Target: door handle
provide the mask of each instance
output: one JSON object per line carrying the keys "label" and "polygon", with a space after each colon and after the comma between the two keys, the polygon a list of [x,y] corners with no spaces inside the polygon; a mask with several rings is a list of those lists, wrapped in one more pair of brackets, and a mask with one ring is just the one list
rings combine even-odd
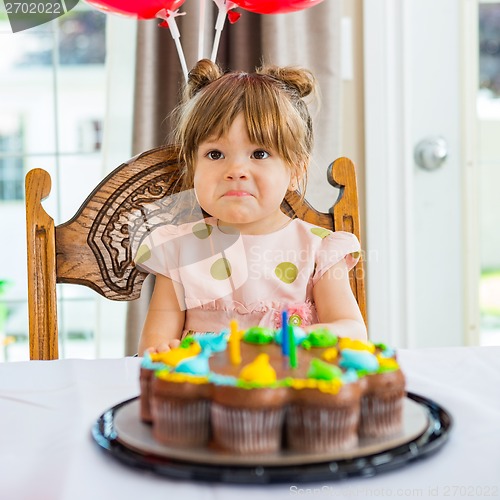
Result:
{"label": "door handle", "polygon": [[448,145],[444,138],[439,136],[423,138],[415,147],[414,152],[414,158],[417,165],[425,170],[435,170],[442,166],[448,157]]}

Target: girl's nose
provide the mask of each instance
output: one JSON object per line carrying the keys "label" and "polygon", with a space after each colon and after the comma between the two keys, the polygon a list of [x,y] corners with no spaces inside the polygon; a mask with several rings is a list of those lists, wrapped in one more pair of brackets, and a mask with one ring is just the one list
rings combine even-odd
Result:
{"label": "girl's nose", "polygon": [[232,161],[228,167],[226,171],[224,176],[227,180],[246,179],[248,176],[248,170],[247,166],[243,160]]}

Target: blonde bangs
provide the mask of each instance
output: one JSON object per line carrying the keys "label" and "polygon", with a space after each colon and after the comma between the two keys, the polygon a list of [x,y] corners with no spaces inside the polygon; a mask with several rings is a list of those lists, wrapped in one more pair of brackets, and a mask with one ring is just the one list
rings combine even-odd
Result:
{"label": "blonde bangs", "polygon": [[243,111],[250,140],[254,143],[277,152],[289,166],[292,170],[296,170],[300,164],[309,163],[308,130],[304,119],[290,100],[288,95],[278,88],[275,80],[270,81],[266,79],[260,78],[248,86],[245,96],[245,103]]}

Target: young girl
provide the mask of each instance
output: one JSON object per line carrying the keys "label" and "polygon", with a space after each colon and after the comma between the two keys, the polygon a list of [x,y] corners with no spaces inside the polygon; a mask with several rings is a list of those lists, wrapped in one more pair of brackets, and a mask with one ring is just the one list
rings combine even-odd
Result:
{"label": "young girl", "polygon": [[360,246],[355,236],[346,232],[331,232],[284,214],[279,207],[288,190],[304,189],[313,143],[312,122],[303,98],[314,91],[315,81],[311,73],[303,69],[265,67],[252,74],[233,72],[223,74],[216,65],[203,59],[190,71],[184,102],[180,108],[176,140],[180,145],[181,162],[185,167],[183,182],[186,189],[194,188],[197,201],[207,216],[198,221],[175,225],[169,224],[155,229],[142,245],[136,261],[137,266],[156,275],[155,287],[139,344],[140,354],[146,350],[161,351],[175,347],[187,332],[217,332],[228,328],[230,320],[236,319],[241,329],[259,325],[277,329],[280,325],[281,312],[287,308],[291,323],[307,331],[324,325],[338,335],[366,339],[366,328],[349,284],[348,271],[355,265]]}

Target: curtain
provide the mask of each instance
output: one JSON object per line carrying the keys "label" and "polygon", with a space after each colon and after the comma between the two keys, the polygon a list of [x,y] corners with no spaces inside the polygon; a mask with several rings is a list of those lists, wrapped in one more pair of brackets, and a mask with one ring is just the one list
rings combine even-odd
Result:
{"label": "curtain", "polygon": [[[313,8],[289,14],[269,15],[258,15],[239,9],[242,17],[233,25],[226,22],[222,34],[216,61],[225,69],[251,71],[262,64],[295,65],[306,67],[314,73],[319,83],[320,104],[311,104],[311,112],[314,120],[315,144],[313,160],[309,170],[308,188],[306,194],[308,201],[319,210],[326,211],[331,207],[336,196],[335,190],[326,182],[326,167],[338,156],[341,136],[340,118],[342,113],[341,104],[340,54],[341,0],[326,0]],[[158,21],[139,21],[137,37],[133,148],[135,154],[168,142],[171,129],[169,115],[178,102],[184,78],[175,46],[168,29],[158,28]],[[139,337],[151,294],[154,279],[151,275],[144,283],[141,298],[128,304],[125,349],[125,355],[136,354]],[[198,10],[200,3],[183,5],[187,15],[176,19],[188,68],[192,67],[198,58]],[[212,2],[207,3],[204,57],[209,57],[212,47],[216,11]]]}

